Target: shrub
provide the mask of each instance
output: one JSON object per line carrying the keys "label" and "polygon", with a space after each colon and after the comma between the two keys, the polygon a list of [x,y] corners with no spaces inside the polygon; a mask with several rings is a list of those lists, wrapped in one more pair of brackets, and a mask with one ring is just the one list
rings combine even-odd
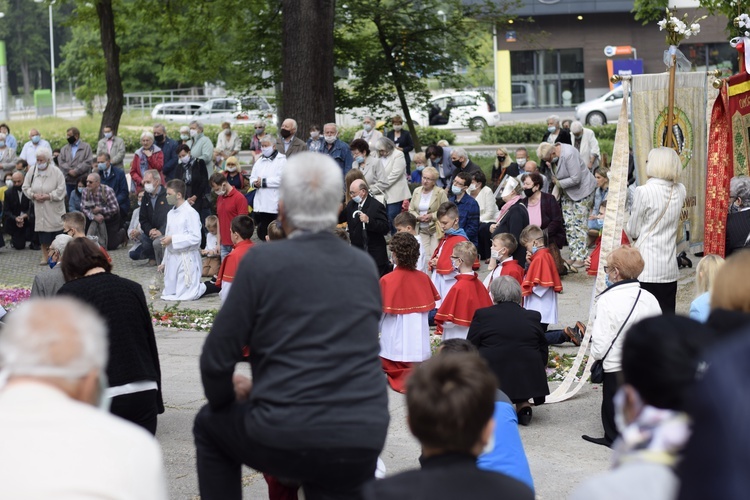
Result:
{"label": "shrub", "polygon": [[[480,137],[480,142],[484,144],[539,144],[547,131],[546,123],[516,123],[494,127],[485,127],[482,131]],[[614,140],[617,124],[608,124],[602,126],[594,127],[590,127],[594,132],[598,140],[606,139]]]}
{"label": "shrub", "polygon": [[422,147],[434,144],[441,140],[445,140],[450,144],[454,144],[457,136],[451,130],[434,128],[435,127],[417,127],[417,132]]}

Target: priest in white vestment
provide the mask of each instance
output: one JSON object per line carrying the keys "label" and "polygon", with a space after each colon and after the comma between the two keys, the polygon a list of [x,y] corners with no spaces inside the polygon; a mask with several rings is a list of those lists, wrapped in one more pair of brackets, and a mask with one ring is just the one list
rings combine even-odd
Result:
{"label": "priest in white vestment", "polygon": [[162,299],[172,301],[187,301],[199,299],[205,293],[205,286],[201,281],[202,266],[200,253],[201,233],[201,224],[199,214],[185,199],[186,187],[185,183],[178,178],[167,182],[167,202],[174,207],[168,213],[165,235],[161,241],[164,251],[163,263],[158,267],[164,274],[164,285]]}

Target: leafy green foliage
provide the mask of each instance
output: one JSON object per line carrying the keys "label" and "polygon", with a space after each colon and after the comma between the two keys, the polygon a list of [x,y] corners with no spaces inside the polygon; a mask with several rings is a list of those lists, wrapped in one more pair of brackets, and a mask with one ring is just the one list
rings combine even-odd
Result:
{"label": "leafy green foliage", "polygon": [[[504,125],[496,127],[485,127],[482,131],[480,137],[480,142],[484,144],[527,144],[540,143],[546,132],[547,127],[546,123],[516,123],[511,125]],[[592,129],[599,140],[605,139],[614,140],[617,124],[605,124],[607,125],[592,127],[586,127]]]}

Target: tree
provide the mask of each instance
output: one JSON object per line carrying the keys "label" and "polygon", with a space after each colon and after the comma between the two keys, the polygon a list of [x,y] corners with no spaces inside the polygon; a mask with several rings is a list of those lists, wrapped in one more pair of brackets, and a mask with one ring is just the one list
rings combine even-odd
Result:
{"label": "tree", "polygon": [[492,23],[507,20],[508,10],[515,2],[504,3],[485,0],[466,2],[460,0],[356,0],[338,8],[337,39],[339,65],[344,61],[348,62],[350,70],[356,78],[338,87],[337,101],[340,107],[347,108],[362,106],[381,111],[391,111],[393,102],[397,101],[415,141],[416,150],[421,149],[409,105],[425,105],[429,97],[426,78],[436,78],[445,82],[459,82],[456,68],[473,61],[481,65],[486,63],[481,53],[482,40],[481,33],[490,31]]}
{"label": "tree", "polygon": [[311,125],[335,121],[334,85],[334,0],[282,0],[282,52],[284,56],[282,60],[283,93],[279,113],[279,117],[294,116],[300,130],[307,131]]}
{"label": "tree", "polygon": [[[728,30],[731,30],[733,19],[742,13],[750,13],[750,1],[746,0],[699,0],[699,6],[707,11],[710,15],[714,15],[718,14],[727,17],[729,21]],[[665,9],[669,6],[669,0],[635,0],[633,11],[635,19],[641,21],[645,24],[649,22],[661,20],[663,18]]]}
{"label": "tree", "polygon": [[101,42],[106,62],[106,71],[105,69],[107,103],[103,112],[100,130],[100,137],[103,132],[103,127],[108,126],[116,133],[123,111],[124,95],[120,73],[120,67],[119,56],[120,50],[116,42],[115,27],[115,17],[111,0],[98,0],[95,5],[99,20]]}

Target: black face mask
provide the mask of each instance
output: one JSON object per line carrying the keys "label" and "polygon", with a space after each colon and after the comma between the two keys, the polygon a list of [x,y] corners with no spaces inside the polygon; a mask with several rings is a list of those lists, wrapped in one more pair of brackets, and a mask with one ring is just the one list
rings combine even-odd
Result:
{"label": "black face mask", "polygon": [[526,197],[527,198],[531,198],[535,192],[534,193],[533,189],[528,189],[528,188],[523,190]]}
{"label": "black face mask", "polygon": [[155,142],[160,143],[162,143],[164,140],[164,135],[154,135]]}
{"label": "black face mask", "polygon": [[498,161],[501,163],[503,163],[505,161],[506,157],[504,156],[497,156]]}
{"label": "black face mask", "polygon": [[280,129],[280,135],[285,139],[289,138],[292,134],[291,135],[291,131],[284,129]]}
{"label": "black face mask", "polygon": [[77,138],[76,140],[75,136],[71,136],[67,138],[67,142],[71,145],[72,145],[76,142]]}
{"label": "black face mask", "polygon": [[460,160],[459,160],[452,161],[452,163],[456,168],[460,168],[462,167],[462,163]]}

